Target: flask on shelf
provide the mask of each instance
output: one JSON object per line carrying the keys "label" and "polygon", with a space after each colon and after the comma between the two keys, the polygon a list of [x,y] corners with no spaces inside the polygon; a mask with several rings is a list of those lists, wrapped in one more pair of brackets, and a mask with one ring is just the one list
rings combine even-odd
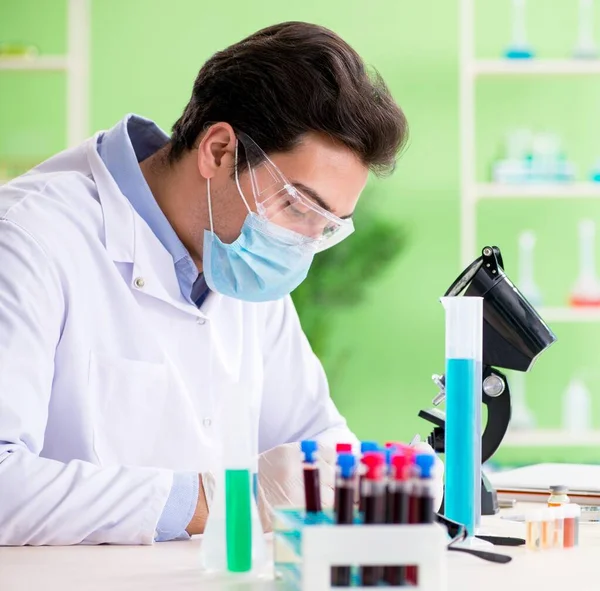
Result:
{"label": "flask on shelf", "polygon": [[585,59],[594,59],[598,58],[598,49],[593,37],[594,25],[594,16],[593,12],[594,6],[594,0],[579,0],[579,12],[578,37],[574,53],[574,58]]}
{"label": "flask on shelf", "polygon": [[518,243],[519,249],[518,267],[519,287],[520,291],[534,308],[539,308],[542,304],[541,292],[534,279],[534,252],[536,241],[536,237],[533,231],[525,231],[520,234]]}
{"label": "flask on shelf", "polygon": [[512,413],[509,429],[514,432],[533,430],[536,426],[536,422],[535,417],[527,402],[525,384],[526,374],[522,372],[511,371],[509,380],[511,385]]}
{"label": "flask on shelf", "polygon": [[526,59],[534,57],[533,51],[527,41],[526,28],[526,22],[525,15],[526,11],[525,0],[512,0],[511,25],[511,41],[509,46],[505,52],[505,57],[511,59]]}
{"label": "flask on shelf", "polygon": [[573,378],[569,384],[563,396],[562,407],[562,413],[563,429],[569,433],[576,434],[580,434],[588,432],[592,430],[591,417],[591,398],[590,393],[584,382],[578,378]]}
{"label": "flask on shelf", "polygon": [[597,277],[595,265],[595,240],[596,226],[594,220],[582,220],[579,224],[580,269],[578,278],[570,294],[570,305],[576,307],[600,306],[600,282]]}

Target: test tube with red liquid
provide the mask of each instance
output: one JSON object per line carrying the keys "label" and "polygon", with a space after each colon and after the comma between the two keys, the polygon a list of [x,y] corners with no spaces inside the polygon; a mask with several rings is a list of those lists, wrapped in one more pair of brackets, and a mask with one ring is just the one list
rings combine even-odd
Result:
{"label": "test tube with red liquid", "polygon": [[363,441],[360,448],[361,450],[361,464],[359,467],[359,480],[358,484],[359,498],[359,512],[363,515],[365,509],[363,500],[362,495],[362,485],[365,467],[362,463],[362,458],[364,458],[364,455],[371,452],[376,452],[380,449],[377,443],[373,441]]}
{"label": "test tube with red liquid", "polygon": [[[386,482],[384,476],[385,460],[383,452],[368,452],[363,455],[362,462],[365,467],[365,472],[361,486],[360,496],[364,506],[363,521],[364,525],[385,523],[386,510],[385,506],[386,494]],[[383,566],[361,566],[361,586],[377,586],[383,577]]]}
{"label": "test tube with red liquid", "polygon": [[[339,458],[339,454],[352,454],[353,449],[351,443],[336,443],[336,453]],[[334,498],[334,512],[337,508],[337,494]]]}
{"label": "test tube with red liquid", "polygon": [[320,491],[320,479],[318,467],[316,461],[316,454],[318,446],[316,441],[301,441],[301,450],[304,455],[303,468],[303,475],[305,494],[306,513],[320,513],[322,509]]}
{"label": "test tube with red liquid", "polygon": [[[415,455],[412,463],[413,475],[409,501],[409,523],[414,524],[419,524],[432,523],[434,519],[434,503],[435,491],[433,477],[433,468],[435,464],[435,459],[434,455],[426,453],[420,453]],[[409,566],[406,570],[406,577],[408,582],[414,585],[418,585],[418,574],[416,566]]]}
{"label": "test tube with red liquid", "polygon": [[[409,509],[409,471],[411,464],[411,455],[404,450],[396,448],[391,460],[391,473],[388,481],[387,496],[386,524],[404,524],[408,523]],[[406,567],[393,565],[384,567],[384,580],[388,585],[395,586],[404,586],[406,583]]]}
{"label": "test tube with red liquid", "polygon": [[[356,460],[352,453],[339,453],[337,460],[337,467],[335,497],[335,523],[339,525],[353,525],[354,515],[355,480]],[[332,586],[341,587],[349,587],[351,583],[351,566],[337,566],[332,568],[331,575],[331,582]]]}

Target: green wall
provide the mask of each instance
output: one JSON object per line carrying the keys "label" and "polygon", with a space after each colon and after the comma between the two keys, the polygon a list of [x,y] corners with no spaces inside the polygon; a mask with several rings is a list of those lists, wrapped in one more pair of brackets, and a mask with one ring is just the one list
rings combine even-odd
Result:
{"label": "green wall", "polygon": [[[343,348],[351,346],[351,361],[333,385],[333,396],[360,437],[410,439],[414,432],[428,433],[429,428],[416,414],[436,393],[430,381],[431,374],[443,371],[443,311],[437,300],[460,270],[459,249],[458,0],[371,0],[317,0],[208,3],[195,0],[93,0],[91,130],[109,127],[127,112],[141,113],[168,129],[188,99],[196,71],[213,52],[266,25],[285,20],[308,20],[330,27],[346,39],[382,73],[409,118],[412,139],[394,177],[378,182],[371,206],[401,222],[409,232],[409,246],[386,276],[369,290],[367,302],[337,318],[333,351],[324,361],[326,368]],[[597,140],[600,81],[579,79],[545,80],[482,81],[478,88],[478,176],[486,181],[491,161],[498,156],[504,131],[514,125],[532,125],[561,132],[568,154],[587,169],[600,152]],[[516,237],[526,227],[538,232],[538,259],[537,278],[549,305],[563,304],[576,274],[576,223],[583,214],[598,217],[600,202],[523,201],[482,203],[478,209],[478,245],[499,244],[509,273],[516,270]],[[64,145],[63,87],[61,73],[28,74],[0,73],[0,157],[40,157],[59,149]],[[560,342],[544,355],[527,380],[528,393],[541,427],[558,427],[561,394],[573,373],[587,371],[588,385],[595,396],[595,425],[600,428],[598,395],[600,381],[595,369],[600,342],[599,324],[561,325],[554,326]],[[64,48],[65,0],[0,0],[0,39],[36,42],[45,53],[61,52]],[[545,57],[566,55],[574,41],[576,16],[572,0],[556,0],[550,9],[546,0],[531,0],[531,38]],[[508,38],[508,0],[478,0],[478,56],[497,57]],[[600,460],[600,453],[593,450],[534,449],[502,450],[498,458],[507,461],[526,461],[549,457]]]}

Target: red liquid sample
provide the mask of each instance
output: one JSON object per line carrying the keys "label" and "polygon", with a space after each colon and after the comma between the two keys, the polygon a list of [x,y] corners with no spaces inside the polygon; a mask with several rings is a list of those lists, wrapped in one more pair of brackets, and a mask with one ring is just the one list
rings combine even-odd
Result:
{"label": "red liquid sample", "polygon": [[563,545],[565,548],[570,547],[574,547],[575,543],[575,518],[564,518],[564,540]]}
{"label": "red liquid sample", "polygon": [[[336,499],[336,512],[335,516],[336,524],[343,525],[353,524],[354,496],[354,484],[351,480],[349,483],[345,483],[336,487],[335,495]],[[332,586],[341,587],[349,587],[351,580],[351,570],[349,566],[339,566],[331,568],[331,582]]]}
{"label": "red liquid sample", "polygon": [[421,497],[413,493],[410,495],[409,502],[409,509],[408,522],[412,524],[420,523],[421,513]]}
{"label": "red liquid sample", "polygon": [[[422,498],[413,492],[410,497],[409,502],[409,523],[415,524],[420,522],[422,514],[421,506],[422,502]],[[417,568],[414,566],[409,566],[406,570],[406,577],[408,582],[414,585],[417,585]]]}
{"label": "red liquid sample", "polygon": [[419,522],[424,524],[433,523],[434,519],[433,518],[434,514],[433,505],[433,498],[429,496],[425,496],[421,498],[420,507],[420,517]]}
{"label": "red liquid sample", "polygon": [[600,307],[600,300],[593,298],[584,298],[575,295],[570,297],[570,306],[575,307]]}
{"label": "red liquid sample", "polygon": [[[400,490],[398,491],[388,492],[387,511],[387,523],[397,524],[408,523],[409,498],[406,492]],[[400,586],[405,585],[407,580],[406,573],[406,567],[402,566],[386,566],[384,569],[384,579],[386,583],[392,586]]]}
{"label": "red liquid sample", "polygon": [[[376,495],[366,495],[364,501],[365,511],[364,524],[380,524],[384,522],[385,514],[385,495]],[[361,580],[362,586],[377,586],[383,577],[383,566],[364,566],[361,570]]]}
{"label": "red liquid sample", "polygon": [[319,472],[316,466],[308,464],[304,466],[303,474],[304,478],[305,497],[306,509],[307,513],[317,513],[322,510],[320,492]]}
{"label": "red liquid sample", "polygon": [[358,482],[358,490],[360,495],[359,498],[359,513],[364,516],[365,510],[365,502],[363,494],[362,496],[363,482],[364,476],[360,474]]}

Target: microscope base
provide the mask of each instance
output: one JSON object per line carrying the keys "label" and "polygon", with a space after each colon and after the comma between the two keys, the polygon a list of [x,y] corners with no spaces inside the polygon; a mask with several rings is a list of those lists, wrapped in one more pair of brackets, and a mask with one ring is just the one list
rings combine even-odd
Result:
{"label": "microscope base", "polygon": [[494,515],[498,513],[499,509],[497,495],[496,491],[485,474],[482,472],[481,495],[481,511],[482,515]]}

